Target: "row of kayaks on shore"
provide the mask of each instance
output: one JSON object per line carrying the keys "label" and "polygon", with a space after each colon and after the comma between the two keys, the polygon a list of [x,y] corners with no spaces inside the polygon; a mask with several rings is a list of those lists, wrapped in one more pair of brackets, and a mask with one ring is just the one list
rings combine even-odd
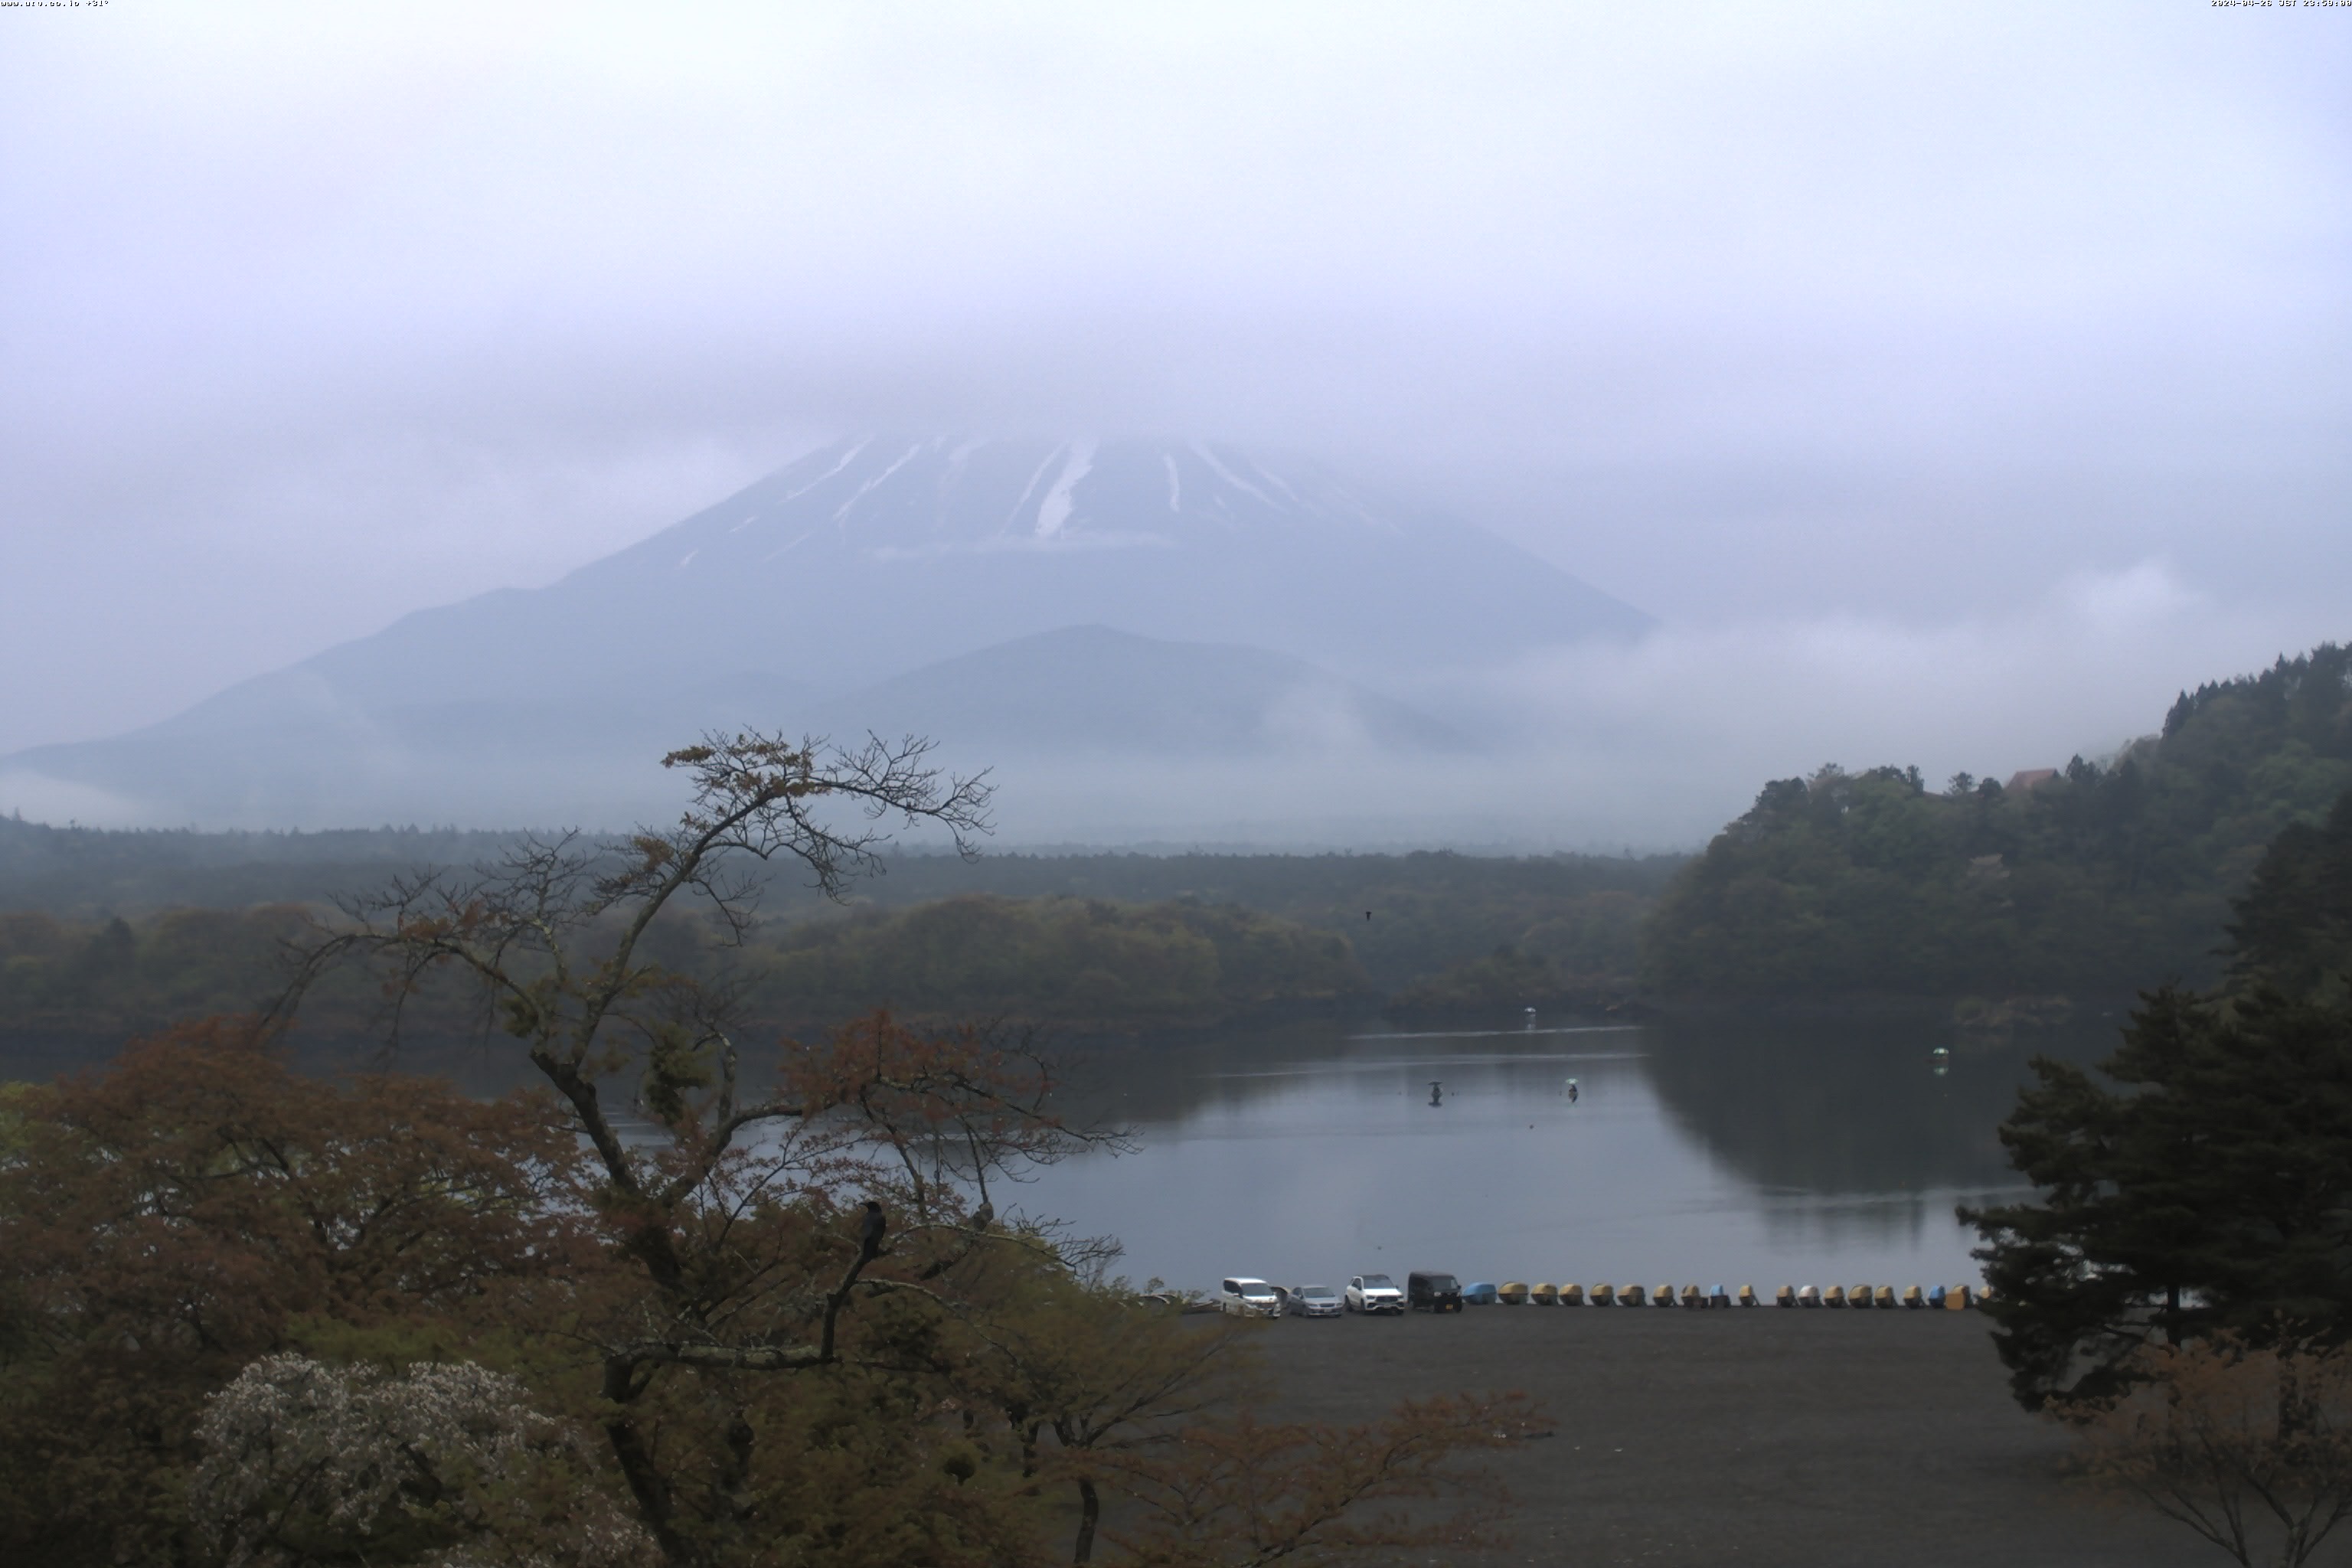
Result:
{"label": "row of kayaks on shore", "polygon": [[[1578,1284],[1526,1283],[1514,1281],[1496,1285],[1475,1281],[1463,1287],[1463,1300],[1470,1304],[1712,1308],[1759,1307],[1765,1303],[1753,1286],[1744,1285],[1732,1293],[1719,1284],[1704,1292],[1696,1285],[1657,1287],[1596,1285],[1589,1289]],[[1791,1309],[1895,1309],[1958,1310],[1982,1304],[1988,1292],[1970,1285],[1895,1288],[1887,1285],[1859,1284],[1850,1287],[1780,1286],[1772,1297],[1771,1305]]]}

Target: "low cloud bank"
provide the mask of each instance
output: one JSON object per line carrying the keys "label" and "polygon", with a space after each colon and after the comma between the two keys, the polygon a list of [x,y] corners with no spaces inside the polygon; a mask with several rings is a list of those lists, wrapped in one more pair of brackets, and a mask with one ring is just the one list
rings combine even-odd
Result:
{"label": "low cloud bank", "polygon": [[1926,626],[1847,616],[1661,631],[1636,643],[1565,649],[1490,675],[1398,693],[1429,710],[1472,721],[1488,742],[1480,755],[1410,758],[1320,751],[1267,763],[1139,769],[1010,761],[1001,771],[1001,837],[1012,841],[1162,841],[1382,846],[1440,843],[1500,847],[1596,849],[1696,847],[1747,806],[1766,780],[1809,773],[1823,763],[1916,765],[1937,787],[1957,770],[1992,775],[2108,753],[2158,727],[2177,693],[2352,634],[2344,625],[2286,626],[2218,607],[2158,559],[2116,573],[2074,577],[2006,615]]}
{"label": "low cloud bank", "polygon": [[[2109,752],[2158,728],[2178,692],[2351,634],[2352,627],[2257,618],[2214,603],[2158,558],[2111,574],[2074,577],[2000,616],[1926,626],[1849,616],[1660,631],[1636,642],[1571,647],[1479,675],[1446,677],[1395,694],[1475,739],[1463,749],[1382,750],[1331,694],[1305,687],[1273,707],[1264,751],[1218,757],[994,748],[974,740],[942,747],[937,761],[963,772],[988,766],[998,787],[994,847],[1080,846],[1635,850],[1696,847],[1749,804],[1766,780],[1808,773],[1823,763],[1917,765],[1935,786],[1959,769],[1991,776]],[[583,721],[572,744],[519,736],[503,745],[451,743],[426,752],[356,717],[369,731],[352,771],[309,756],[322,792],[253,795],[226,816],[169,798],[170,782],[141,799],[22,770],[0,775],[0,812],[109,826],[320,827],[407,823],[492,826],[667,820],[678,807],[675,781],[644,760],[613,756],[614,736]]]}

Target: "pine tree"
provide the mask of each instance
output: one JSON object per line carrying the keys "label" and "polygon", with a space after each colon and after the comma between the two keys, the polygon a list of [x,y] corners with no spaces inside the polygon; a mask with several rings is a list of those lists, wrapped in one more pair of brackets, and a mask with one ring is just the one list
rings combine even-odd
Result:
{"label": "pine tree", "polygon": [[2168,989],[2149,994],[2098,1080],[2077,1067],[2043,1059],[2001,1135],[2019,1171],[2042,1191],[2038,1201],[1963,1213],[1979,1230],[1999,1349],[2019,1400],[2032,1409],[2053,1398],[2099,1399],[2122,1391],[2133,1376],[2126,1363],[2153,1340],[2177,1344],[2225,1328],[2259,1345],[2288,1334],[2334,1343],[2352,1333],[2352,1002],[2294,998],[2265,987],[2230,1000]]}
{"label": "pine tree", "polygon": [[2293,994],[2305,994],[2337,983],[2352,963],[2352,791],[2345,793],[2321,825],[2293,825],[2278,834],[2257,866],[2229,931],[2233,950],[2231,975],[2239,984],[2264,983]]}

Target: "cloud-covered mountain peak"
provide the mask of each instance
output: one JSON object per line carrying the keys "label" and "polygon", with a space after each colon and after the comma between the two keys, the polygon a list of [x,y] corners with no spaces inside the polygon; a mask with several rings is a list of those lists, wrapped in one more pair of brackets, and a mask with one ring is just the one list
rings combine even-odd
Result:
{"label": "cloud-covered mountain peak", "polygon": [[874,439],[821,449],[660,532],[538,590],[508,591],[429,610],[222,693],[146,732],[0,759],[0,774],[37,775],[47,799],[108,797],[117,817],[288,825],[375,820],[625,820],[659,791],[651,760],[708,725],[783,730],[903,726],[953,738],[975,756],[1003,760],[1065,749],[1154,759],[1103,776],[1131,781],[1181,755],[1443,752],[1465,729],[1423,696],[1549,648],[1642,633],[1648,617],[1484,530],[1359,490],[1311,465],[1194,441]]}
{"label": "cloud-covered mountain peak", "polygon": [[773,566],[806,552],[848,551],[876,560],[981,552],[1192,548],[1216,550],[1286,536],[1331,536],[1335,543],[1348,532],[1399,533],[1406,525],[1311,463],[1273,460],[1208,442],[1092,438],[971,440],[866,437],[830,445],[629,553],[666,554],[678,570],[729,571]]}

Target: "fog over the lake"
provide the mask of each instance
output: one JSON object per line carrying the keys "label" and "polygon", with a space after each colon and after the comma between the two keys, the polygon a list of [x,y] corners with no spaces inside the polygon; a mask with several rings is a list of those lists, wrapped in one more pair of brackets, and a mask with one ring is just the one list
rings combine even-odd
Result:
{"label": "fog over the lake", "polygon": [[[1106,785],[1007,766],[1004,829],[1034,842],[1095,805],[1092,833],[1143,839],[1187,803],[1247,797],[1234,837],[1691,844],[1775,777],[1834,761],[1999,773],[2117,745],[2157,723],[2174,692],[2352,630],[2352,11],[2118,5],[1005,7],[161,6],[0,11],[0,752],[118,735],[429,605],[554,580],[674,523],[835,437],[877,428],[981,436],[1150,433],[1297,454],[1487,528],[1660,621],[1644,638],[1586,643],[1395,694],[1511,728],[1507,759],[1389,772],[1202,763]],[[108,800],[63,789],[0,796],[0,812],[108,821]]]}

